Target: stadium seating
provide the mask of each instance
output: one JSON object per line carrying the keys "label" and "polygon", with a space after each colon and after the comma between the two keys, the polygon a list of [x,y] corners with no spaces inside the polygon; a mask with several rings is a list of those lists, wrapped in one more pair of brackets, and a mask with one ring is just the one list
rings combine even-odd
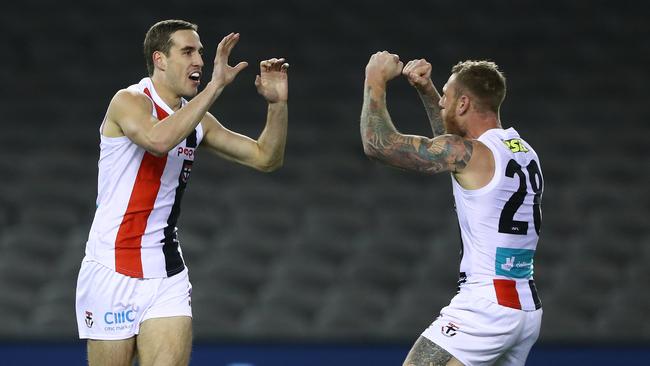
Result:
{"label": "stadium seating", "polygon": [[[647,115],[648,18],[633,7],[604,1],[546,2],[526,5],[508,1],[476,3],[459,13],[454,2],[421,2],[417,8],[386,12],[376,1],[362,0],[352,9],[335,11],[326,18],[313,9],[329,8],[328,2],[292,2],[291,13],[265,7],[264,14],[251,12],[248,3],[199,2],[200,12],[175,8],[175,16],[199,22],[208,66],[219,38],[231,29],[243,34],[231,60],[247,60],[251,64],[220,97],[211,110],[227,127],[255,138],[263,128],[266,105],[253,86],[256,65],[262,57],[286,56],[291,64],[290,118],[286,158],[282,170],[266,174],[228,162],[200,149],[185,196],[179,223],[179,237],[192,282],[195,336],[199,340],[250,340],[413,341],[455,294],[458,265],[459,237],[448,175],[423,176],[382,166],[364,157],[359,132],[364,67],[370,54],[388,48],[406,60],[422,56],[434,63],[433,80],[441,88],[452,64],[464,58],[490,58],[501,65],[509,79],[509,91],[501,114],[505,128],[514,125],[539,153],[545,180],[542,233],[535,259],[535,275],[544,309],[543,342],[650,342],[649,296],[650,228],[650,161],[647,149],[650,126],[642,117]],[[1,339],[75,340],[74,286],[95,206],[99,126],[114,92],[145,76],[140,47],[146,27],[169,13],[130,2],[127,15],[122,0],[92,5],[94,12],[54,4],[34,6],[32,23],[10,8],[0,13],[3,55],[0,65],[4,159],[0,159],[0,327]],[[390,82],[387,106],[401,132],[432,135],[417,94],[402,79]]]}

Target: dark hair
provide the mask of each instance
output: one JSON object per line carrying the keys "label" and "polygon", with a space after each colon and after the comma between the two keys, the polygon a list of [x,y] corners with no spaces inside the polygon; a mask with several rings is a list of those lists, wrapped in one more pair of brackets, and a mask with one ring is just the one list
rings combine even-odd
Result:
{"label": "dark hair", "polygon": [[468,60],[459,63],[452,67],[452,74],[456,74],[456,79],[458,82],[460,91],[467,89],[471,94],[479,99],[479,108],[487,108],[493,112],[498,113],[499,108],[505,97],[506,93],[506,81],[505,77],[494,62]]}
{"label": "dark hair", "polygon": [[154,68],[152,54],[156,51],[160,51],[168,56],[172,44],[171,35],[178,30],[191,30],[198,31],[198,25],[182,20],[165,20],[156,23],[148,30],[145,37],[143,46],[146,65],[149,76],[153,76]]}

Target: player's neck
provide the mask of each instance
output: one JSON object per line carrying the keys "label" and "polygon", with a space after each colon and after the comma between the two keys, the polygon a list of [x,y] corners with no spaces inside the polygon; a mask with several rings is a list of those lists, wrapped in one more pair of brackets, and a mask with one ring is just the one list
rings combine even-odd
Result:
{"label": "player's neck", "polygon": [[180,109],[181,103],[181,96],[173,92],[172,90],[165,81],[164,78],[155,74],[151,78],[155,90],[158,95],[171,109],[175,111]]}
{"label": "player's neck", "polygon": [[479,137],[488,130],[496,128],[502,128],[500,120],[498,115],[493,113],[487,114],[477,114],[472,117],[467,129],[466,137],[473,139],[477,139]]}

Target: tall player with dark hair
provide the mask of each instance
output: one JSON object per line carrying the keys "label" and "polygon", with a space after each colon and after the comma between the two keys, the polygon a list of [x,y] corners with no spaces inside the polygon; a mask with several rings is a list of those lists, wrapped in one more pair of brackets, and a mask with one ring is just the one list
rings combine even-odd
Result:
{"label": "tall player with dark hair", "polygon": [[89,365],[131,365],[136,354],[140,365],[188,365],[192,337],[191,314],[191,286],[179,246],[176,224],[180,213],[180,203],[200,145],[224,158],[266,172],[276,170],[282,165],[287,131],[288,66],[282,58],[262,61],[255,83],[258,92],[268,103],[266,125],[257,141],[233,132],[224,127],[208,110],[224,89],[248,64],[242,61],[233,67],[227,64],[230,53],[239,40],[239,34],[230,33],[218,44],[211,79],[200,93],[198,88],[203,77],[203,48],[195,24],[178,20],[167,20],[155,24],[147,32],[144,43],[145,59],[149,76],[114,95],[100,128],[100,148],[97,207],[77,283],[76,310],[80,338],[87,339]]}
{"label": "tall player with dark hair", "polygon": [[[462,242],[460,269],[459,292],[417,340],[403,364],[407,366],[457,365],[524,365],[529,352],[539,335],[542,312],[533,277],[533,261],[541,224],[541,201],[543,181],[539,159],[532,147],[513,128],[503,129],[500,120],[500,107],[506,92],[505,78],[495,63],[484,61],[465,61],[454,65],[441,97],[430,79],[431,65],[424,60],[413,60],[404,67],[398,56],[384,51],[373,55],[366,67],[364,102],[361,117],[361,134],[365,153],[370,157],[392,166],[429,174],[450,172]],[[400,74],[404,75],[420,94],[434,133],[434,138],[401,134],[394,126],[386,106],[386,83]],[[431,209],[431,219],[435,220],[437,210]]]}

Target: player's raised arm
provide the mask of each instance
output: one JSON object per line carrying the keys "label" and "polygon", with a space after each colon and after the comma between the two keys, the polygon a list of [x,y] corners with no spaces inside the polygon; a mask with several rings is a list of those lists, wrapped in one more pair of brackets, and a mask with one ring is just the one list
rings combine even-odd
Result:
{"label": "player's raised arm", "polygon": [[112,100],[107,113],[107,135],[111,137],[126,135],[132,141],[149,152],[160,156],[168,152],[193,131],[222,91],[248,63],[242,62],[233,67],[228,65],[228,57],[239,39],[239,34],[231,33],[223,38],[217,48],[212,78],[203,91],[196,94],[203,65],[201,54],[203,49],[195,31],[179,31],[174,34],[173,43],[168,55],[158,51],[153,54],[154,65],[160,70],[169,69],[173,57],[182,60],[175,63],[185,62],[186,77],[179,77],[178,80],[158,79],[160,73],[154,73],[152,78],[155,83],[163,83],[173,84],[176,89],[189,89],[183,91],[186,96],[197,95],[182,108],[180,96],[166,102],[173,108],[181,108],[159,122],[150,112],[152,107],[151,100],[143,93],[126,90],[119,91]]}
{"label": "player's raised arm", "polygon": [[399,133],[392,122],[386,106],[386,83],[401,73],[403,65],[398,56],[384,51],[375,54],[371,57],[366,69],[366,76],[363,107],[361,117],[361,133],[365,154],[372,158],[395,167],[431,174],[445,171],[458,172],[463,170],[471,158],[473,149],[472,143],[457,135],[444,135],[431,139],[422,136],[406,135]]}
{"label": "player's raised arm", "polygon": [[431,64],[424,59],[416,59],[408,62],[403,68],[402,73],[407,79],[410,84],[416,89],[425,108],[432,130],[434,137],[445,133],[445,129],[443,123],[439,104],[441,97],[438,91],[435,87],[431,79]]}
{"label": "player's raised arm", "polygon": [[265,172],[269,172],[278,169],[283,164],[287,133],[288,115],[288,71],[289,65],[284,58],[273,58],[260,62],[260,74],[256,77],[255,84],[259,93],[268,102],[266,124],[262,132],[256,140],[229,130],[223,126],[213,116],[208,113],[203,122],[205,134],[202,144],[219,155],[227,159]]}

